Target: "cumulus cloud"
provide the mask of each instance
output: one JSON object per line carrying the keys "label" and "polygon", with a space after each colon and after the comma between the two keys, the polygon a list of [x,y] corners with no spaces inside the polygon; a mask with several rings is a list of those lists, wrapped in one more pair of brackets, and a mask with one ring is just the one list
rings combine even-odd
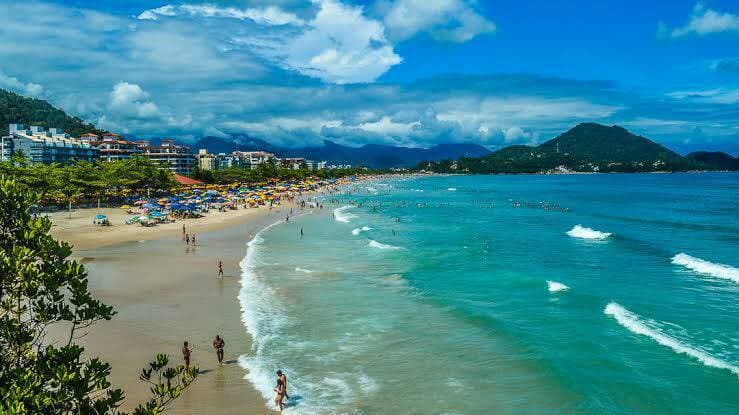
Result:
{"label": "cumulus cloud", "polygon": [[0,88],[4,88],[17,93],[34,97],[38,97],[41,96],[44,90],[43,86],[39,84],[31,82],[24,83],[17,78],[9,76],[0,71]]}
{"label": "cumulus cloud", "polygon": [[109,110],[117,115],[125,117],[145,119],[158,117],[162,114],[156,104],[148,100],[149,94],[142,89],[139,85],[126,82],[120,82],[115,84],[110,94],[110,99]]}
{"label": "cumulus cloud", "polygon": [[284,68],[297,71],[302,74],[336,84],[372,82],[403,59],[393,51],[393,46],[386,40],[382,23],[365,16],[361,7],[347,5],[335,0],[321,0],[315,2],[319,8],[314,18],[307,23],[307,29],[298,34],[289,33],[275,37],[253,37],[244,40],[257,49],[261,54]]}
{"label": "cumulus cloud", "polygon": [[722,13],[706,7],[703,3],[697,3],[694,7],[689,20],[684,26],[675,28],[669,33],[673,37],[680,37],[693,34],[698,35],[705,35],[723,32],[739,32],[739,16],[728,12]]}
{"label": "cumulus cloud", "polygon": [[384,116],[377,121],[373,122],[366,122],[358,125],[356,128],[367,131],[377,133],[381,135],[396,136],[407,136],[413,129],[421,124],[420,121],[416,121],[408,123],[403,123],[395,122],[388,116]]}
{"label": "cumulus cloud", "polygon": [[212,17],[229,18],[243,20],[247,19],[263,25],[302,25],[304,22],[294,14],[286,12],[279,8],[274,6],[270,6],[265,8],[247,8],[243,9],[232,7],[220,7],[213,5],[203,5],[183,4],[181,5],[167,5],[152,9],[146,10],[138,15],[138,20],[156,20],[160,17],[189,16],[194,17]]}
{"label": "cumulus cloud", "polygon": [[405,40],[423,32],[438,40],[457,42],[466,42],[479,35],[493,33],[496,29],[495,23],[487,19],[474,9],[468,1],[462,0],[437,0],[433,1],[421,0],[396,0],[381,8],[386,8],[384,22],[388,30],[390,38],[395,41]]}

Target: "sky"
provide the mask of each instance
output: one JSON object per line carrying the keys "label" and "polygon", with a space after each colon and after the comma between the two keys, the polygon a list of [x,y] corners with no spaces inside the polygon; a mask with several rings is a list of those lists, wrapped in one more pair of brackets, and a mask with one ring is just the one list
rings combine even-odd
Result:
{"label": "sky", "polygon": [[228,137],[232,134],[243,134],[283,146],[319,145],[325,140],[353,146],[369,143],[424,147],[440,143],[477,143],[492,149],[514,144],[537,145],[582,122],[615,123],[682,153],[702,149],[739,154],[739,4],[736,0],[690,1],[679,0],[623,1],[528,0],[361,0],[123,1],[0,1],[0,88],[43,99],[102,128],[136,138],[174,138],[188,143],[204,136]]}

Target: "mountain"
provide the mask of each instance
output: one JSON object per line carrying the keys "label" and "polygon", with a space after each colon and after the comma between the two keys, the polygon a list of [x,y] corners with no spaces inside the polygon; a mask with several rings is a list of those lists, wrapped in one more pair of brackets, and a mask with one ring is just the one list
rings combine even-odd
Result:
{"label": "mountain", "polygon": [[20,123],[26,126],[33,125],[37,125],[48,128],[55,127],[61,128],[63,131],[75,136],[90,132],[100,134],[104,131],[97,130],[93,124],[85,124],[79,117],[72,117],[68,115],[63,111],[54,107],[46,101],[38,99],[24,97],[0,88],[0,135],[8,135],[8,124]]}
{"label": "mountain", "polygon": [[697,163],[714,166],[717,170],[729,170],[734,171],[739,170],[739,157],[735,157],[723,152],[715,152],[699,151],[697,152],[689,153],[686,158]]}
{"label": "mountain", "polygon": [[195,150],[205,148],[211,153],[226,153],[234,151],[267,151],[273,153],[279,157],[304,157],[311,160],[325,161],[331,164],[348,164],[375,168],[412,167],[424,160],[434,161],[464,157],[478,157],[491,153],[487,148],[474,144],[442,144],[427,148],[415,148],[370,144],[359,147],[344,146],[327,140],[320,146],[293,148],[274,146],[262,140],[240,134],[232,134],[228,138],[210,137],[204,137],[192,145]]}
{"label": "mountain", "polygon": [[684,157],[669,149],[646,138],[632,133],[619,126],[606,126],[594,123],[583,123],[536,147],[519,145],[507,147],[478,158],[462,158],[455,162],[425,163],[417,167],[439,172],[502,173],[530,173],[575,171],[580,172],[640,172],[663,171],[714,170],[737,170],[736,159],[724,153],[692,153],[688,157]]}

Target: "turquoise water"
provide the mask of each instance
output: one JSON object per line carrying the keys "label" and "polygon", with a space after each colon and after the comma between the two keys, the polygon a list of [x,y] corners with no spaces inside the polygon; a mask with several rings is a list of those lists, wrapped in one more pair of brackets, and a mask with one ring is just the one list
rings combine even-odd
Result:
{"label": "turquoise water", "polygon": [[739,174],[678,174],[674,175],[465,176],[386,180],[349,187],[353,194],[326,197],[324,211],[303,211],[303,215],[268,228],[251,241],[243,266],[241,301],[245,326],[255,339],[255,350],[239,359],[249,379],[269,400],[276,368],[287,372],[292,398],[287,412],[294,414],[706,414],[739,414]]}

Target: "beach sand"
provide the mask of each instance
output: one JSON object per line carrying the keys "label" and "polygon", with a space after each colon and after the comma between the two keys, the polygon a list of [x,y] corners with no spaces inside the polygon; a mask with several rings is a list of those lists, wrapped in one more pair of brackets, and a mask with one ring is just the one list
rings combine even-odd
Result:
{"label": "beach sand", "polygon": [[[240,320],[241,312],[237,296],[240,289],[241,271],[238,264],[246,254],[246,244],[259,229],[284,218],[291,206],[287,204],[270,212],[268,208],[244,209],[222,213],[212,211],[205,218],[181,221],[152,228],[121,224],[126,215],[122,210],[102,209],[114,225],[110,227],[92,226],[91,219],[99,210],[92,209],[73,212],[71,220],[66,212],[51,213],[53,235],[74,245],[75,256],[84,263],[89,272],[90,290],[96,298],[114,307],[118,314],[110,321],[98,322],[80,341],[89,357],[98,356],[112,365],[111,380],[113,386],[123,388],[126,393],[125,409],[129,410],[149,395],[148,387],[138,379],[141,369],[158,353],[167,353],[175,363],[182,363],[181,346],[185,339],[193,346],[192,363],[198,365],[202,373],[197,380],[172,406],[168,414],[197,414],[274,413],[265,406],[264,400],[244,378],[245,372],[237,363],[238,356],[251,351],[251,341]],[[216,333],[222,335],[226,342],[224,365],[218,366],[211,342]],[[187,231],[198,235],[196,247],[187,247],[182,240],[182,222],[187,226]],[[225,277],[217,279],[217,263],[223,260]]]}

